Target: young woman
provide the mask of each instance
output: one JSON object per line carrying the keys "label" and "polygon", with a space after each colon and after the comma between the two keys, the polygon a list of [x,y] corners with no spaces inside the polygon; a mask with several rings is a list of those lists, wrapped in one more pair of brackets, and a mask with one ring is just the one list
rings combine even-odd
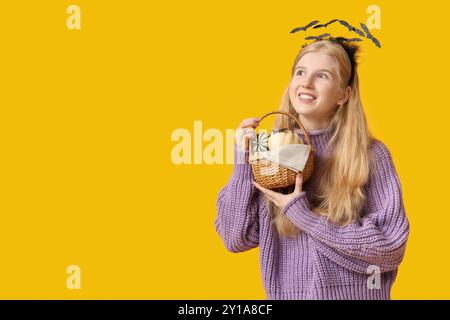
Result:
{"label": "young woman", "polygon": [[[249,162],[249,137],[254,136],[260,118],[250,118],[242,121],[236,133],[235,162],[231,178],[218,195],[215,228],[228,250],[232,252],[241,252],[260,246],[261,273],[267,299],[390,299],[390,291],[396,277],[399,265],[403,259],[409,232],[409,223],[405,213],[400,182],[390,153],[386,145],[372,137],[368,129],[360,98],[356,56],[358,47],[331,39],[314,42],[302,48],[295,60],[290,83],[283,96],[280,110],[289,112],[302,122],[316,151],[314,173],[304,184],[301,173],[297,175],[296,184],[291,188],[268,190],[255,183]],[[275,124],[276,128],[289,127],[303,137],[303,133],[288,116],[279,115]]]}

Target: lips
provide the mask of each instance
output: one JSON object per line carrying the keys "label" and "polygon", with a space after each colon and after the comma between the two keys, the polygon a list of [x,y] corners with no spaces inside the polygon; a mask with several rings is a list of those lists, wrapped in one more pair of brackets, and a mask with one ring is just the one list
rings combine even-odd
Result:
{"label": "lips", "polygon": [[300,92],[298,95],[298,97],[304,100],[309,100],[311,101],[316,99],[316,96],[310,93],[304,92]]}
{"label": "lips", "polygon": [[315,103],[316,97],[316,96],[310,93],[302,92],[301,91],[298,95],[299,102],[303,104],[311,104]]}

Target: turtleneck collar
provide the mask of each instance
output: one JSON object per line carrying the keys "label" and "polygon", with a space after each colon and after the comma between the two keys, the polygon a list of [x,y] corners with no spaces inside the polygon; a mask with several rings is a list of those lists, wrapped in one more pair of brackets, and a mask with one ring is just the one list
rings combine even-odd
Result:
{"label": "turtleneck collar", "polygon": [[[306,130],[308,136],[310,140],[312,145],[316,148],[316,153],[321,153],[325,151],[326,147],[327,144],[330,139],[332,134],[332,130],[331,125],[327,127],[313,130]],[[304,138],[305,135],[302,129],[295,128],[296,131],[302,139],[306,144],[306,140]]]}

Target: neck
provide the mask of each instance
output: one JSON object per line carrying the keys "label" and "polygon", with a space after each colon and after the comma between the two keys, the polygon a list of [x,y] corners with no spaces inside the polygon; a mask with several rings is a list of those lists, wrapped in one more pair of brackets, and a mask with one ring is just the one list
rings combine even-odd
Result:
{"label": "neck", "polygon": [[[305,127],[308,136],[312,146],[315,148],[317,157],[320,157],[327,152],[327,147],[333,133],[333,132],[330,126],[327,127],[313,130],[309,130]],[[302,129],[296,127],[296,131],[300,136],[305,144],[307,140],[305,134]]]}
{"label": "neck", "polygon": [[299,119],[307,131],[311,131],[323,129],[327,128],[329,125],[329,120],[325,119],[313,119],[307,118],[301,115],[299,115]]}

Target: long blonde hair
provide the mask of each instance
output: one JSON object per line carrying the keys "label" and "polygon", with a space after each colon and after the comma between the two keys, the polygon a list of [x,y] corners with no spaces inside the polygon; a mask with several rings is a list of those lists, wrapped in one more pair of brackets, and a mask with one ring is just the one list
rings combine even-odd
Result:
{"label": "long blonde hair", "polygon": [[[331,117],[329,124],[331,128],[331,136],[327,146],[332,148],[331,155],[324,162],[320,170],[316,170],[318,181],[315,193],[311,195],[311,210],[318,214],[325,216],[333,223],[343,225],[353,222],[358,218],[366,200],[365,187],[369,177],[369,171],[371,159],[369,155],[370,146],[374,138],[368,128],[359,93],[359,82],[356,64],[352,67],[351,61],[346,51],[342,45],[333,43],[327,40],[320,40],[312,43],[302,48],[295,59],[291,72],[292,77],[297,63],[304,54],[321,50],[327,54],[336,58],[339,68],[340,85],[342,89],[351,85],[351,94],[346,103],[336,109]],[[274,203],[264,196],[266,205],[273,218],[272,222],[280,235],[291,237],[297,236],[300,231],[280,210]],[[295,110],[290,102],[288,85],[282,97],[280,110],[290,113],[301,120],[301,116]],[[294,121],[288,117],[278,115],[274,124],[274,128],[289,128],[293,131],[296,126]],[[293,191],[293,187],[276,190],[283,193],[289,193]]]}

